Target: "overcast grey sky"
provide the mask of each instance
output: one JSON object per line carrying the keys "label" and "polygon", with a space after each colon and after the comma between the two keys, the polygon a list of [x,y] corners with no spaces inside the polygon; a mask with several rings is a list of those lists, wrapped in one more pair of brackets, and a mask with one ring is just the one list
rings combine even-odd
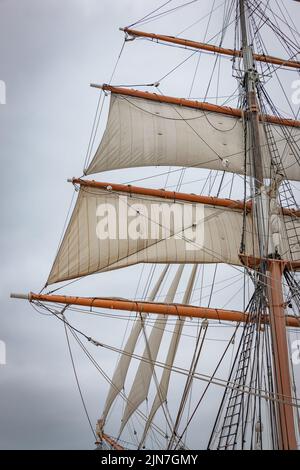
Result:
{"label": "overcast grey sky", "polygon": [[[37,314],[28,303],[9,299],[9,292],[39,291],[44,284],[53,261],[73,191],[72,186],[66,182],[68,177],[81,176],[99,91],[89,88],[91,82],[103,83],[108,81],[123,41],[123,35],[118,28],[132,23],[161,4],[162,0],[23,0],[0,0],[0,79],[6,83],[6,104],[0,105],[1,161],[2,165],[1,198],[1,299],[0,340],[5,341],[7,348],[7,366],[0,366],[0,448],[23,449],[93,448],[93,437],[85,419],[74,379],[62,326],[54,318]],[[152,44],[136,41],[126,45],[113,82],[129,84],[150,83],[159,79],[188,55],[187,51],[164,47],[159,49]],[[126,271],[91,277],[63,291],[83,295],[104,295],[134,297],[140,268],[131,267]],[[93,424],[100,417],[107,388],[105,383],[81,355],[77,350],[75,356]],[[145,30],[175,35],[209,12],[211,1],[205,0],[177,13],[145,26]],[[161,85],[164,93],[187,97],[196,63],[193,57],[178,73],[167,78]],[[92,318],[81,318],[79,314],[76,323],[94,337],[116,344],[114,328],[117,323],[102,322]],[[192,96],[204,96],[212,65],[210,58],[203,57]],[[222,69],[221,85],[224,95],[230,95],[237,85],[231,77],[231,62],[225,59]],[[131,170],[106,175],[101,179],[125,182],[149,171]],[[104,351],[97,352],[97,357],[108,373],[112,374],[115,358]],[[218,0],[211,32],[211,37],[221,28],[223,14],[222,1]],[[204,40],[206,23],[202,22],[184,35],[190,38]],[[299,5],[292,1],[284,0],[296,24],[300,21]],[[162,177],[149,183],[161,188],[165,181]],[[286,111],[290,112],[279,93],[278,101]],[[289,88],[292,80],[291,74],[284,77]],[[270,41],[270,45],[272,54],[276,52],[276,45]],[[197,190],[197,185],[191,186],[186,191]],[[233,46],[229,36],[226,45]],[[192,179],[193,173],[188,173],[187,179]],[[96,141],[98,143],[103,123]]]}

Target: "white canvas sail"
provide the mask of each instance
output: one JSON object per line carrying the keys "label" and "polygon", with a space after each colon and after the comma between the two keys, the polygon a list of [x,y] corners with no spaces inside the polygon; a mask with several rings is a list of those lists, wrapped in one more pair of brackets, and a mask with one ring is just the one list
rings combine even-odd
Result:
{"label": "white canvas sail", "polygon": [[[109,115],[106,129],[98,149],[91,163],[87,169],[85,174],[92,174],[109,170],[133,167],[154,166],[174,166],[195,167],[216,170],[223,170],[244,175],[244,137],[243,122],[241,118],[213,112],[200,110],[174,104],[162,103],[141,98],[116,94],[112,93],[111,98]],[[295,151],[299,153],[300,128],[285,127],[285,133],[279,125],[272,124],[271,126],[281,159],[282,164],[286,171],[286,178],[300,181],[300,167],[295,156]],[[263,158],[264,176],[270,178],[270,154],[262,124],[261,122],[261,138]],[[294,146],[293,152],[287,142],[287,138]],[[251,168],[247,167],[247,174]]]}
{"label": "white canvas sail", "polygon": [[[163,371],[156,395],[155,396],[144,430],[140,445],[143,445],[152,422],[158,410],[162,405],[166,401],[170,382],[172,367],[173,366],[184,324],[184,319],[179,317],[176,321],[165,362],[166,367]],[[183,299],[183,304],[189,304],[194,284],[197,271],[197,264],[192,269]]]}
{"label": "white canvas sail", "polygon": [[[161,317],[159,315],[153,326],[149,339],[146,338],[146,345],[143,354],[142,359],[140,363],[128,396],[128,401],[123,415],[120,433],[121,433],[130,417],[138,407],[147,397],[152,376],[154,372],[154,366],[159,350],[167,322],[168,316]],[[182,264],[177,270],[176,274],[170,286],[165,299],[165,304],[173,303],[182,274],[184,267]]]}
{"label": "white canvas sail", "polygon": [[[131,194],[127,199],[117,193],[95,188],[82,187],[73,213],[57,255],[48,280],[49,284],[88,275],[97,272],[115,269],[141,263],[225,263],[235,265],[242,265],[239,255],[243,230],[243,212],[236,210],[197,203],[186,203],[154,197]],[[244,230],[245,242],[245,253],[250,256],[259,256],[251,211],[246,217]],[[280,239],[281,246],[280,252],[285,254],[286,259],[291,259],[286,233],[283,229]],[[177,227],[172,216],[181,213],[181,226]],[[294,223],[298,234],[300,234],[300,222],[298,218]],[[193,228],[189,216],[185,222],[185,214],[190,214],[193,210]],[[290,217],[284,216],[285,221],[290,221]]]}
{"label": "white canvas sail", "polygon": [[[136,344],[143,327],[143,322],[145,318],[145,315],[141,315],[136,320],[124,348],[124,354],[121,355],[111,381],[112,382],[107,396],[102,416],[102,423],[104,424],[108,414],[115,399],[123,388],[129,367]],[[166,265],[153,288],[149,297],[149,301],[154,301],[168,270],[168,266]]]}

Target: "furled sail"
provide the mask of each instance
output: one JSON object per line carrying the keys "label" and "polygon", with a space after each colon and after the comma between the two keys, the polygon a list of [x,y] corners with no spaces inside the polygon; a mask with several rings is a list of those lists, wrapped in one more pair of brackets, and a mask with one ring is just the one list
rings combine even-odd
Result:
{"label": "furled sail", "polygon": [[[98,272],[115,269],[141,263],[225,263],[235,265],[242,265],[239,254],[243,232],[245,247],[244,253],[249,256],[258,256],[257,239],[253,225],[251,211],[244,217],[242,210],[197,203],[192,203],[176,200],[134,194],[126,195],[113,191],[94,187],[82,186],[71,218],[48,279],[48,284],[76,278]],[[280,240],[281,246],[280,253],[287,253],[286,258],[291,260],[286,233],[282,229]],[[300,223],[299,218],[294,223],[297,232],[300,236]],[[290,221],[291,217],[285,216],[283,221]]]}
{"label": "furled sail", "polygon": [[[166,367],[163,372],[153,404],[146,423],[140,445],[141,446],[143,445],[152,422],[156,413],[162,404],[166,401],[168,392],[172,368],[174,362],[178,347],[182,331],[184,324],[184,319],[178,318],[176,321],[174,329],[165,362]],[[190,276],[183,299],[183,304],[189,304],[190,301],[195,280],[198,266],[196,264],[192,269]]]}
{"label": "furled sail", "polygon": [[[120,430],[120,434],[131,416],[138,407],[147,397],[153,373],[154,373],[154,365],[159,351],[168,317],[166,316],[162,317],[158,316],[153,326],[149,339],[146,338],[146,345],[143,354],[143,359],[140,363],[136,373],[135,378],[131,387],[126,407],[123,416]],[[182,274],[184,267],[184,265],[179,266],[165,298],[165,304],[173,303],[176,293]]]}
{"label": "furled sail", "polygon": [[[139,97],[122,95],[112,92],[108,121],[102,140],[96,153],[85,173],[90,174],[109,170],[133,167],[152,166],[173,166],[196,167],[217,170],[224,170],[235,173],[244,174],[244,140],[243,121],[241,117],[179,105],[156,101]],[[270,124],[287,178],[291,180],[300,180],[300,167],[295,155],[299,152],[300,128]],[[264,176],[269,179],[271,166],[270,155],[262,121],[261,125],[261,139],[263,150],[263,156]],[[247,175],[251,169],[247,164]]]}
{"label": "furled sail", "polygon": [[[146,315],[140,315],[135,322],[124,348],[125,354],[121,355],[118,363],[112,378],[111,385],[106,400],[101,421],[104,424],[111,407],[115,399],[123,388],[132,356],[136,346],[136,344],[143,327],[143,322]],[[165,266],[156,283],[153,288],[149,297],[149,301],[154,301],[168,270],[168,266]]]}

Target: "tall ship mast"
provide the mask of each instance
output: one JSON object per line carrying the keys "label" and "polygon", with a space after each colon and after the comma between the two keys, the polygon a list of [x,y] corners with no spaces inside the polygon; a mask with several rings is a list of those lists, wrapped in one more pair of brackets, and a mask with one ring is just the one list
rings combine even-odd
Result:
{"label": "tall ship mast", "polygon": [[[222,104],[209,101],[207,93],[204,99],[181,98],[162,93],[160,81],[134,86],[110,84],[90,84],[100,93],[95,124],[109,98],[106,127],[97,150],[91,156],[96,134],[94,125],[82,176],[69,179],[78,195],[46,284],[40,293],[10,294],[14,298],[28,299],[34,307],[52,314],[64,327],[69,348],[71,336],[99,371],[107,386],[107,396],[97,417],[93,431],[98,449],[162,449],[177,450],[201,448],[224,450],[247,449],[297,450],[300,444],[299,394],[300,376],[296,366],[299,356],[300,342],[296,339],[300,326],[300,208],[295,194],[300,188],[300,122],[289,101],[280,73],[294,74],[299,79],[300,66],[299,33],[284,2],[280,8],[281,16],[272,12],[269,0],[226,0],[222,5],[224,19],[221,32],[207,42],[203,42],[141,30],[142,26],[197,1],[173,6],[168,1],[135,24],[121,29],[125,37],[118,62],[124,49],[139,41],[181,49],[198,57],[193,81],[201,79],[200,56],[205,53],[214,63],[207,91],[217,76],[217,90],[222,86],[220,61],[230,59],[237,88]],[[75,295],[67,295],[64,290],[71,283],[93,274],[104,280],[110,271],[121,270],[125,283],[128,271],[142,266],[141,275],[136,270],[137,292],[135,298],[119,298],[116,283],[113,297],[81,296],[77,286]],[[110,328],[121,334],[119,345],[107,343],[105,327],[90,335],[72,322],[72,313],[96,314],[100,320],[109,319]],[[148,166],[150,174],[127,183],[92,180],[91,175]],[[293,114],[286,116],[276,107],[269,93],[268,83],[274,78],[278,80]],[[166,184],[164,188],[145,187],[144,182],[156,176],[153,167],[165,167]],[[285,56],[267,53],[265,30],[282,46]],[[114,370],[94,358],[92,351],[104,351],[113,356]],[[196,177],[193,193],[181,191],[187,169]],[[222,13],[214,0],[208,15],[206,33],[214,15]],[[224,39],[231,27],[233,31],[232,48],[224,47]],[[177,176],[175,187],[169,188],[168,180]],[[185,63],[185,58],[170,73]],[[237,105],[228,106],[234,98]]]}

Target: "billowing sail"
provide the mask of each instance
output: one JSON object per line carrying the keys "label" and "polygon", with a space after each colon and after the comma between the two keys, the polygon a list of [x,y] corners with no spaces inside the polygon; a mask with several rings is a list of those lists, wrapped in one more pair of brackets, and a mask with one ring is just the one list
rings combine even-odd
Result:
{"label": "billowing sail", "polygon": [[[70,221],[57,255],[48,280],[48,284],[84,276],[101,271],[105,271],[141,263],[225,263],[235,265],[242,265],[239,255],[243,235],[245,247],[244,253],[250,256],[258,257],[257,239],[250,212],[244,218],[243,211],[230,208],[188,202],[134,194],[124,194],[94,187],[82,186]],[[289,250],[285,230],[280,235],[280,252],[286,254],[286,259],[290,259]],[[296,231],[300,235],[300,223],[298,218],[295,223]],[[291,220],[286,215],[284,220]]]}
{"label": "billowing sail", "polygon": [[[153,326],[149,339],[146,338],[146,345],[143,354],[143,359],[140,363],[128,396],[128,401],[123,415],[120,433],[121,433],[129,419],[134,412],[143,401],[147,398],[152,376],[154,372],[154,366],[159,350],[167,322],[168,317],[164,316],[162,319],[159,315]],[[182,264],[178,269],[174,278],[170,286],[167,294],[165,300],[166,303],[173,303],[184,267]]]}
{"label": "billowing sail", "polygon": [[[136,344],[143,327],[144,315],[140,315],[136,320],[126,343],[124,350],[125,354],[121,355],[113,376],[111,385],[106,401],[102,416],[102,423],[104,424],[108,414],[115,399],[123,388],[132,356],[136,346]],[[154,301],[163,280],[168,270],[168,265],[163,270],[156,283],[154,286],[149,298],[150,301]]]}
{"label": "billowing sail", "polygon": [[[176,321],[173,333],[171,339],[165,363],[167,367],[163,371],[161,379],[149,414],[148,419],[146,423],[141,441],[140,446],[144,444],[147,434],[155,415],[158,410],[166,400],[171,376],[171,373],[181,336],[182,331],[184,324],[184,319],[178,318]],[[196,276],[197,269],[197,265],[195,265],[192,270],[186,289],[183,300],[183,304],[189,304],[191,297],[194,284]]]}
{"label": "billowing sail", "polygon": [[[235,173],[244,174],[244,135],[242,118],[235,116],[183,106],[155,101],[138,97],[121,95],[112,93],[111,98],[109,115],[106,129],[98,149],[91,163],[87,169],[85,174],[91,174],[108,170],[133,167],[152,166],[175,166],[196,167],[217,170],[224,170]],[[287,178],[293,180],[300,181],[300,167],[295,156],[297,143],[300,139],[300,128],[286,127],[284,132],[280,125],[270,124]],[[263,127],[261,122],[261,138],[263,154],[264,177],[270,178],[270,154]],[[294,147],[293,152],[287,142],[287,136]],[[247,167],[247,174],[251,169]]]}

